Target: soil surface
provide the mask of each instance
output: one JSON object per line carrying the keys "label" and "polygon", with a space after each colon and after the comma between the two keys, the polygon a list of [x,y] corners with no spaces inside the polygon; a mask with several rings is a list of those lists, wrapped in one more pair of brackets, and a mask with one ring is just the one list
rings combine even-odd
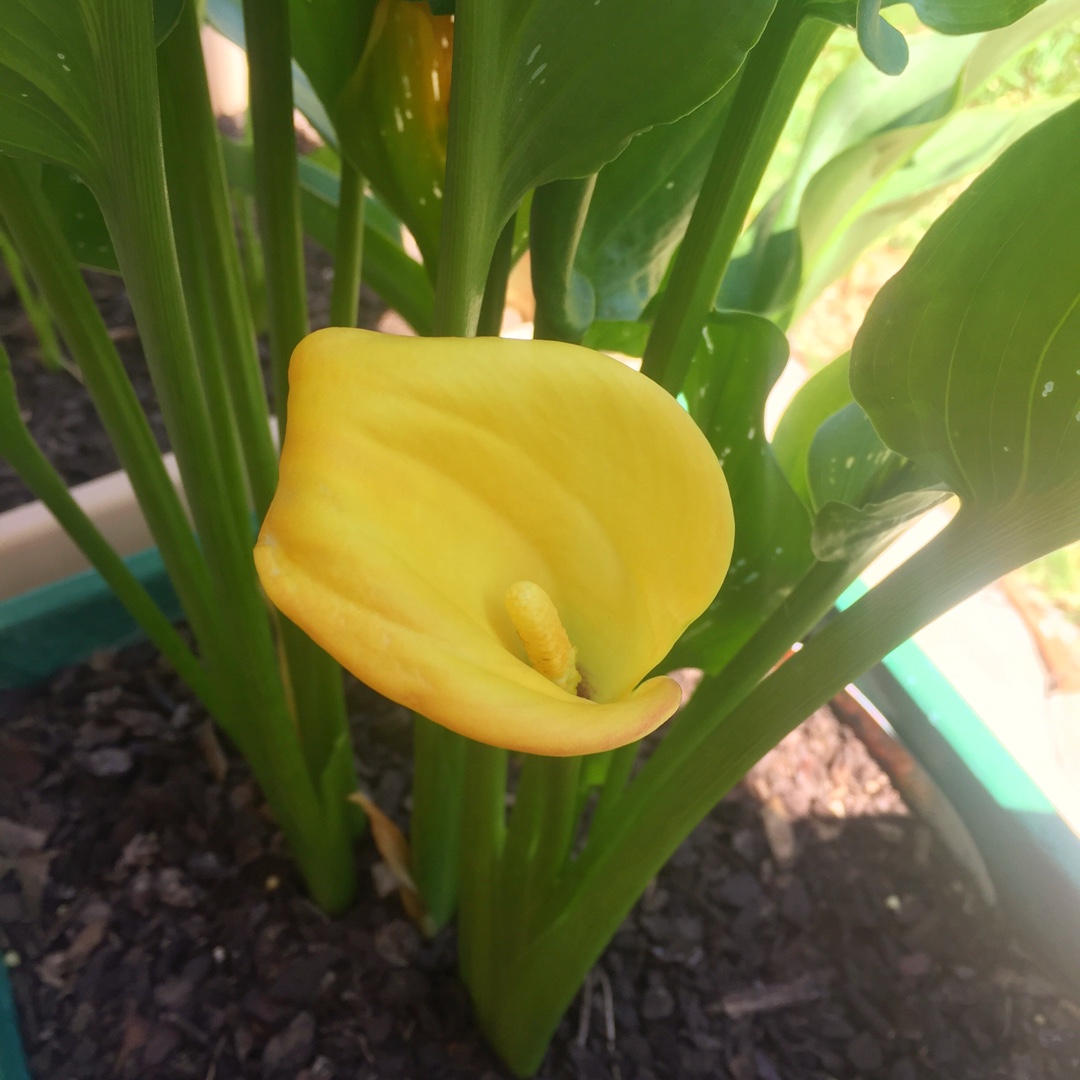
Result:
{"label": "soil surface", "polygon": [[[495,1080],[508,1074],[486,1048],[454,969],[453,931],[425,941],[404,916],[395,896],[380,898],[369,870],[377,858],[368,839],[358,846],[362,893],[352,913],[330,922],[306,900],[245,766],[211,739],[205,718],[148,647],[136,647],[63,672],[46,688],[0,694],[0,945],[6,953],[33,1074],[38,1080],[111,1077],[409,1080]],[[589,1080],[710,1077],[737,1080],[918,1080],[1066,1080],[1080,1072],[1080,1005],[1018,949],[923,823],[913,818],[857,738],[822,711],[768,755],[682,846],[622,927],[561,1026],[540,1076]],[[405,711],[354,685],[350,693],[361,773],[379,805],[406,825],[410,735]]]}
{"label": "soil surface", "polygon": [[[21,307],[6,271],[0,262],[0,339],[9,353],[18,390],[21,410],[40,447],[69,485],[75,485],[119,469],[119,464],[85,387],[72,370],[49,370],[43,365],[34,329]],[[121,279],[105,273],[83,272],[162,450],[168,449],[168,441],[150,381],[127,295]],[[309,242],[306,253],[311,328],[327,326],[329,315],[329,284],[332,279],[331,260],[321,248]],[[30,500],[31,494],[6,462],[0,459],[0,512]],[[374,327],[385,306],[365,287],[361,295],[360,326]],[[269,362],[263,341],[264,371]]]}

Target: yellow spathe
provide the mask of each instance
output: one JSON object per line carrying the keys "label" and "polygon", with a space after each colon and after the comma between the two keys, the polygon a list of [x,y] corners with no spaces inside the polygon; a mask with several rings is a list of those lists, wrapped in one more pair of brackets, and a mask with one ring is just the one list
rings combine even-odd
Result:
{"label": "yellow spathe", "polygon": [[[455,731],[486,743],[550,756],[592,753],[637,740],[664,722],[680,705],[680,688],[664,676],[640,683],[716,594],[729,565],[733,539],[732,510],[724,475],[705,437],[671,397],[651,381],[600,353],[556,342],[405,338],[349,329],[326,329],[310,335],[295,349],[290,368],[289,421],[278,488],[254,554],[269,599],[350,670],[380,693]],[[534,669],[507,607],[508,589],[531,582],[548,596],[574,652],[582,683],[573,694]]]}

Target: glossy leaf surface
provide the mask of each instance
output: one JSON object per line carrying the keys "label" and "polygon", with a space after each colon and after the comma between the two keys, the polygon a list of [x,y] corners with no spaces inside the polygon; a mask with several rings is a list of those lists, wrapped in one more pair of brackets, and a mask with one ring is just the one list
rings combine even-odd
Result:
{"label": "glossy leaf surface", "polygon": [[935,224],[902,271],[881,290],[856,341],[851,366],[852,389],[887,445],[933,471],[966,502],[984,506],[1020,506],[1033,495],[1057,489],[1080,498],[1080,228],[1080,190],[1075,181],[1075,164],[1080,158],[1080,105],[1073,105],[1046,122],[1007,151]]}
{"label": "glossy leaf surface", "polygon": [[339,118],[339,134],[342,150],[413,233],[429,268],[436,263],[441,219],[447,143],[448,114],[454,29],[451,17],[434,17],[424,5],[398,0],[381,0],[363,61],[342,96]]}
{"label": "glossy leaf surface", "polygon": [[666,661],[669,667],[698,666],[717,673],[785,597],[812,564],[809,516],[777,466],[764,432],[764,402],[787,362],[788,348],[785,336],[768,320],[742,313],[722,313],[711,316],[684,390],[688,410],[706,434],[725,470],[731,492],[737,526],[731,571],[716,599],[680,640]]}
{"label": "glossy leaf surface", "polygon": [[635,137],[623,152],[600,171],[578,250],[576,268],[590,280],[596,298],[596,318],[607,320],[636,320],[659,286],[685,230],[730,104],[732,82],[721,92],[682,119],[657,126]]}

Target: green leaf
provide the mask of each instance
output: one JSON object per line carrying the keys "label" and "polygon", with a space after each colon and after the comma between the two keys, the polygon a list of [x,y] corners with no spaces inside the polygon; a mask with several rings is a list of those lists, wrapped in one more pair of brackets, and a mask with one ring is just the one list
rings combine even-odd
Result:
{"label": "green leaf", "polygon": [[856,28],[860,45],[867,58],[882,72],[888,75],[898,75],[905,69],[909,58],[908,46],[903,34],[884,19],[880,13],[883,0],[858,0],[856,15]]}
{"label": "green leaf", "polygon": [[383,0],[364,59],[342,95],[339,108],[341,119],[341,150],[413,233],[430,273],[436,264],[441,226],[454,26],[450,17],[434,17],[423,6],[398,0]]}
{"label": "green leaf", "polygon": [[188,0],[153,0],[154,22],[155,39],[158,44],[165,40],[175,27],[179,20],[184,4]]}
{"label": "green leaf", "polygon": [[932,28],[946,34],[969,34],[974,32],[990,30],[1009,25],[1042,4],[1045,0],[913,0],[916,11],[923,22]]}
{"label": "green leaf", "polygon": [[119,274],[118,263],[103,215],[91,190],[67,169],[45,164],[41,169],[41,188],[51,204],[72,252],[81,265],[90,268]]}
{"label": "green leaf", "polygon": [[289,0],[290,34],[292,53],[336,127],[340,127],[343,119],[339,113],[341,95],[361,60],[378,0]]}
{"label": "green leaf", "polygon": [[852,390],[888,446],[940,476],[966,503],[1019,514],[1032,498],[1055,492],[1075,507],[1080,489],[1080,193],[1074,172],[1080,157],[1080,105],[1073,105],[1039,126],[1003,154],[934,225],[903,269],[880,291],[857,338],[851,361]]}
{"label": "green leaf", "polygon": [[[740,261],[732,267],[723,296],[753,297],[756,311],[782,312],[786,319],[797,317],[831,281],[842,275],[875,239],[913,213],[943,187],[984,166],[1038,116],[1039,104],[1030,115],[1001,114],[995,119],[987,111],[976,121],[958,111],[1010,58],[1062,22],[1080,14],[1080,0],[1051,0],[1014,25],[991,33],[959,39],[926,34],[912,40],[910,65],[900,77],[886,77],[861,57],[831,83],[819,101],[790,180],[754,226],[752,253],[758,263]],[[798,228],[801,282],[796,299],[777,291],[776,278],[786,267],[761,260],[763,252],[794,252],[789,230]],[[785,311],[778,301],[791,304]]]}
{"label": "green leaf", "polygon": [[716,599],[685,633],[665,662],[667,667],[697,666],[715,674],[795,587],[812,563],[809,517],[778,467],[764,433],[764,403],[788,360],[787,338],[773,323],[757,316],[731,312],[711,315],[684,389],[687,408],[711,442],[724,468],[732,495],[736,524],[736,538],[731,569]]}
{"label": "green leaf", "polygon": [[732,80],[721,92],[683,118],[669,124],[661,124],[636,136],[622,153],[600,171],[574,266],[592,282],[599,320],[637,320],[648,301],[657,291],[686,227],[726,116],[736,80]]}
{"label": "green leaf", "polygon": [[815,517],[811,540],[814,553],[819,560],[855,562],[877,552],[912,519],[947,497],[948,493],[923,469],[884,446],[865,413],[854,401],[826,420],[814,434],[807,460],[807,482]]}
{"label": "green leaf", "polygon": [[[1059,98],[1011,110],[993,106],[960,111],[918,148],[908,163],[890,175],[878,187],[863,212],[841,230],[832,243],[822,246],[808,271],[795,308],[801,312],[834,281],[845,275],[861,254],[953,184],[985,167],[1022,135],[1069,103]],[[834,197],[829,187],[836,179],[831,166],[814,178],[803,206],[808,219],[812,219],[819,194],[831,202]],[[836,165],[848,164],[837,158]]]}
{"label": "green leaf", "polygon": [[649,333],[649,324],[645,322],[632,321],[612,321],[596,320],[586,334],[582,344],[595,350],[620,353],[633,357],[642,357]]}
{"label": "green leaf", "polygon": [[845,353],[812,376],[797,392],[783,413],[772,441],[772,449],[777,462],[792,489],[808,509],[813,510],[808,474],[808,464],[811,447],[815,436],[825,421],[852,401],[848,375],[850,354]]}

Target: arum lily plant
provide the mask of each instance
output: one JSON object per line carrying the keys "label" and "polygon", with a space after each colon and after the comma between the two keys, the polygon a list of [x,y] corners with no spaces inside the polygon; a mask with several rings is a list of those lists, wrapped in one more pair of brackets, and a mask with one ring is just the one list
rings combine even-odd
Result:
{"label": "arum lily plant", "polygon": [[[416,713],[411,868],[431,927],[457,919],[461,970],[490,1041],[519,1075],[535,1071],[559,1019],[607,941],[665,859],[747,768],[801,719],[929,620],[998,575],[1080,536],[1080,190],[1080,105],[1061,99],[1017,107],[969,106],[1013,55],[1080,14],[1080,0],[916,0],[912,8],[870,0],[625,0],[618,4],[567,0],[7,0],[0,8],[0,235],[43,324],[56,326],[131,479],[188,619],[179,633],[72,500],[27,433],[6,362],[0,373],[0,450],[60,520],[250,763],[315,900],[334,913],[354,900],[357,783],[339,665]],[[764,405],[789,357],[785,329],[868,245],[942,190],[985,168],[877,298],[850,350],[808,381],[769,434]],[[79,271],[85,265],[123,274],[190,508],[187,512],[160,463],[151,431]],[[199,47],[204,18],[248,50],[251,120],[243,142],[218,137]],[[872,558],[916,517],[950,497],[959,510],[938,538],[824,627],[817,626]],[[817,100],[786,175],[761,190],[771,158],[820,52],[847,34],[862,52]],[[530,252],[537,342],[496,341],[511,267]],[[334,254],[331,328],[309,335],[302,240],[305,233]],[[399,339],[354,329],[362,277],[421,335]],[[307,115],[324,145],[297,155],[293,107]],[[264,395],[255,334],[266,319],[273,393]],[[688,665],[704,675],[688,705],[667,672]],[[641,361],[637,373],[603,351]]]}

